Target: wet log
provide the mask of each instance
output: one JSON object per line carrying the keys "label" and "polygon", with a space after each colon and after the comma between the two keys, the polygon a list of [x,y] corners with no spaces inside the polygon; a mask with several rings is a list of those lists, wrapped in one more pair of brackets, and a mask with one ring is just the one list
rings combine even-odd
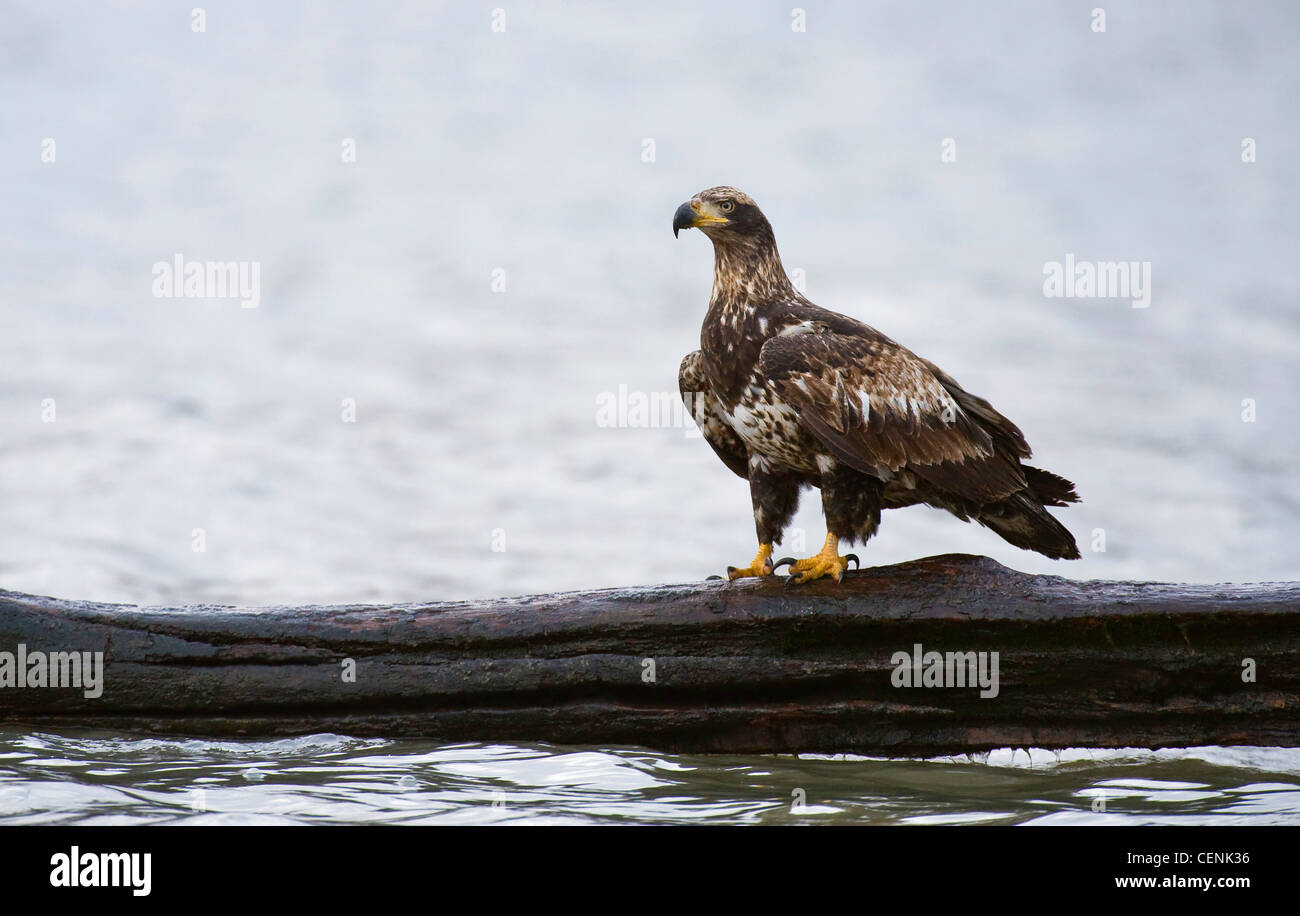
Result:
{"label": "wet log", "polygon": [[[0,722],[35,729],[95,728],[134,733],[223,737],[333,733],[471,741],[640,746],[673,751],[736,753],[845,752],[894,756],[961,754],[1003,747],[1165,747],[1211,745],[1300,746],[1300,583],[1205,585],[1088,581],[1022,574],[982,557],[947,555],[851,573],[843,581],[787,587],[779,579],[581,592],[483,601],[388,606],[159,608],[70,601],[0,591]],[[102,692],[75,686],[32,686],[40,653],[47,653],[45,682],[70,672],[68,652],[103,653]]]}

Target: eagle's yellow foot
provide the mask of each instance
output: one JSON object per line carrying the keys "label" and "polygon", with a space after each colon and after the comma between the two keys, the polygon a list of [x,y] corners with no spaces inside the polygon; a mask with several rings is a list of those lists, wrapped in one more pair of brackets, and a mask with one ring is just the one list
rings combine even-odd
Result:
{"label": "eagle's yellow foot", "polygon": [[773,547],[771,543],[760,544],[757,554],[750,565],[744,568],[737,568],[730,565],[727,570],[728,580],[750,577],[760,577],[772,575],[773,569],[771,558]]}
{"label": "eagle's yellow foot", "polygon": [[813,557],[797,560],[791,557],[781,559],[775,564],[774,569],[790,563],[790,569],[786,584],[796,584],[809,582],[830,575],[838,584],[847,568],[850,560],[856,569],[861,565],[858,558],[855,554],[838,555],[839,537],[833,534],[828,534],[822,551]]}

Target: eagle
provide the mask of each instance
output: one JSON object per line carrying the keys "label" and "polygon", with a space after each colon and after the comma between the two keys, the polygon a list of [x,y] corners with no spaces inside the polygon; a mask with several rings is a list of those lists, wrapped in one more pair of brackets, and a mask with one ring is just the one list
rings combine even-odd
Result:
{"label": "eagle", "polygon": [[[676,209],[672,230],[699,229],[713,242],[715,260],[712,291],[698,349],[684,357],[678,374],[683,401],[713,450],[731,471],[748,480],[758,542],[757,556],[744,568],[728,567],[728,578],[765,577],[788,564],[790,584],[830,576],[838,583],[856,555],[840,555],[840,542],[864,543],[878,531],[882,510],[924,504],[987,527],[1015,546],[1058,559],[1080,558],[1074,536],[1044,508],[1079,502],[1073,482],[1022,462],[1032,453],[1020,429],[982,398],[965,390],[951,375],[868,325],[817,306],[794,288],[780,260],[772,227],[753,199],[734,187],[720,186],[702,191]],[[793,516],[803,487],[820,488],[827,533],[821,552],[807,559],[771,558]]]}

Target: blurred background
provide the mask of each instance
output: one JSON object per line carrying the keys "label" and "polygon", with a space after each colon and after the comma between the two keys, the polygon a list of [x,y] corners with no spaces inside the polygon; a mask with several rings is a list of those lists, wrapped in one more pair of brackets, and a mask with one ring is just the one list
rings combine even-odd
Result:
{"label": "blurred background", "polygon": [[[733,183],[756,198],[773,223],[787,268],[802,270],[812,300],[865,321],[940,365],[1022,426],[1041,465],[1075,480],[1084,503],[1057,514],[1079,539],[1084,560],[1054,563],[925,507],[891,512],[862,556],[869,566],[951,551],[986,554],[1018,569],[1083,577],[1215,581],[1299,577],[1300,281],[1296,276],[1300,62],[1294,52],[1300,10],[1287,4],[1107,3],[1104,33],[1086,3],[876,4],[781,3],[503,4],[207,3],[200,32],[192,3],[0,4],[0,171],[0,587],[70,598],[149,603],[416,601],[700,579],[753,555],[748,490],[685,425],[602,425],[601,399],[675,391],[678,361],[697,346],[711,279],[712,247],[698,232],[671,237],[672,210],[700,188]],[[1152,303],[1045,297],[1043,267],[1071,253],[1080,261],[1150,261]],[[258,263],[261,302],[154,296],[154,264],[184,259]],[[816,549],[824,530],[817,493],[807,493],[788,547]]]}

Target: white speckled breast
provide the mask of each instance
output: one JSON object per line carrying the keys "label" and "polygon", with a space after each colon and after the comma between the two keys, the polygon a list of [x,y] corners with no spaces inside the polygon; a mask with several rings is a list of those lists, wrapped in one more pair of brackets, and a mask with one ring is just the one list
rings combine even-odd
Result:
{"label": "white speckled breast", "polygon": [[816,475],[823,473],[817,458],[822,457],[821,465],[825,466],[829,456],[824,447],[812,434],[802,428],[797,410],[778,399],[772,387],[756,374],[747,386],[739,402],[727,416],[728,422],[745,443],[749,450],[765,458],[775,471],[784,468]]}

